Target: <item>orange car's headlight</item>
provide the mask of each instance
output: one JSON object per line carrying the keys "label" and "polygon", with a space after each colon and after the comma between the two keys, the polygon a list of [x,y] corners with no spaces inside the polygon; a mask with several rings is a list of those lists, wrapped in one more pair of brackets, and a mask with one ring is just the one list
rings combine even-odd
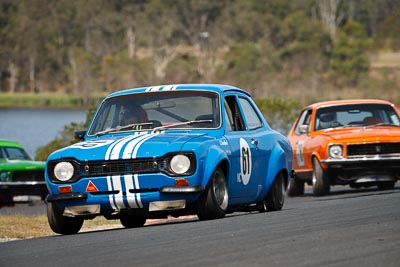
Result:
{"label": "orange car's headlight", "polygon": [[343,156],[343,146],[341,145],[330,145],[328,149],[328,153],[329,157],[334,158],[342,158]]}

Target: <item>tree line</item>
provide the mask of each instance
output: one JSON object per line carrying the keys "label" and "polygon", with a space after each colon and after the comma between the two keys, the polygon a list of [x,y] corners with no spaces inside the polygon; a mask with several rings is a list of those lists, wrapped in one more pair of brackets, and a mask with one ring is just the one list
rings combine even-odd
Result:
{"label": "tree line", "polygon": [[382,51],[400,51],[400,7],[399,0],[245,0],[20,0],[0,0],[0,92],[64,93],[89,97],[95,93],[109,92],[132,87],[158,84],[215,82],[237,85],[251,92],[254,97],[294,98],[303,103],[311,102],[322,98],[337,98],[344,94],[365,97],[382,97],[389,96],[400,101],[398,68],[371,69],[371,61],[374,55]]}

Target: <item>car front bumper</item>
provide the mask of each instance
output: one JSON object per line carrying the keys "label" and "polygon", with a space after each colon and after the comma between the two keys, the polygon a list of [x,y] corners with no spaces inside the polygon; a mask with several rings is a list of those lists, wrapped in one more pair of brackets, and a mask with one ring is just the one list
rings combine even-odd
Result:
{"label": "car front bumper", "polygon": [[382,175],[382,177],[389,175],[393,179],[400,179],[400,157],[384,157],[377,156],[373,157],[354,158],[348,159],[329,159],[321,160],[321,163],[327,165],[325,169],[328,174],[333,174],[345,180],[355,180],[366,175],[374,174],[378,175]]}
{"label": "car front bumper", "polygon": [[13,197],[11,196],[32,195],[38,195],[42,197],[43,199],[48,193],[48,189],[47,191],[46,183],[43,181],[23,181],[9,182],[3,181],[1,182],[0,183],[0,190],[1,192],[5,192],[8,196]]}
{"label": "car front bumper", "polygon": [[[64,208],[65,216],[90,215],[96,215],[104,213],[111,213],[116,214],[120,212],[120,210],[135,209],[143,209],[151,212],[154,211],[166,211],[170,210],[183,209],[186,207],[186,203],[193,203],[205,189],[201,186],[166,186],[161,188],[157,191],[137,193],[134,198],[135,198],[136,202],[132,201],[132,195],[130,201],[128,198],[126,193],[122,194],[119,192],[97,192],[93,193],[89,192],[75,192],[55,194],[49,194],[46,198],[46,202],[53,202]],[[119,202],[119,205],[114,205],[109,202]],[[141,204],[137,204],[139,199]]]}

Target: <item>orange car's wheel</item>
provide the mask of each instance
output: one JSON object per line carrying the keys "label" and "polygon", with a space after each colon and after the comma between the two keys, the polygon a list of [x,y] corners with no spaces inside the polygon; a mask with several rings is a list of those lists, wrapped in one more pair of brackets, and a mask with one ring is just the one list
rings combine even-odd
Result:
{"label": "orange car's wheel", "polygon": [[329,179],[324,172],[317,158],[313,158],[313,166],[312,183],[312,187],[314,196],[321,196],[329,194],[330,190],[330,183]]}
{"label": "orange car's wheel", "polygon": [[287,193],[289,197],[291,197],[300,196],[304,194],[305,185],[303,181],[298,181],[300,180],[291,178],[289,184]]}

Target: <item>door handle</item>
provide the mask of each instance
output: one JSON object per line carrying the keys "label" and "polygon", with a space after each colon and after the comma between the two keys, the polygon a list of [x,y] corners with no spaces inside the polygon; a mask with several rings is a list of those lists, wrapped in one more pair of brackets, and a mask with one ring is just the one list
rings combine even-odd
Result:
{"label": "door handle", "polygon": [[251,144],[255,146],[258,151],[258,145],[259,141],[255,139],[252,139]]}

